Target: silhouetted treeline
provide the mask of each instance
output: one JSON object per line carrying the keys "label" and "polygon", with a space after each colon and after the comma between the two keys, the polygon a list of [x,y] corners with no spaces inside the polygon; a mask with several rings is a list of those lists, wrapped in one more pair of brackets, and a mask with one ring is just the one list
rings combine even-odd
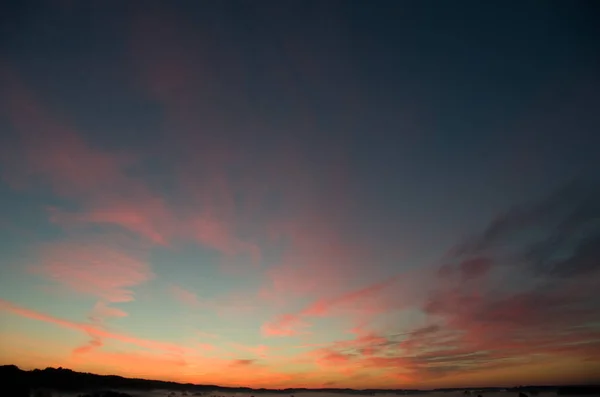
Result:
{"label": "silhouetted treeline", "polygon": [[[318,391],[322,392],[369,395],[380,393],[387,393],[406,394],[422,393],[426,391],[414,389],[363,389],[359,390],[346,388],[320,388],[316,389],[302,388],[274,389],[254,389],[247,387],[226,387],[215,385],[198,385],[189,383],[185,384],[165,381],[129,378],[113,375],[100,375],[73,371],[69,369],[57,368],[36,369],[31,371],[24,371],[13,365],[0,366],[0,378],[3,382],[2,388],[15,397],[29,397],[30,390],[41,389],[47,389],[76,392],[82,391],[86,392],[111,389],[122,390],[139,390],[139,391],[160,389],[167,390],[194,392],[198,394],[212,391],[254,393],[278,393],[293,394],[308,391]],[[535,395],[539,392],[555,391],[560,395],[600,395],[600,386],[520,386],[511,388],[458,388],[436,389],[436,391],[450,391],[465,390],[465,393],[472,394],[499,391],[506,391],[518,393],[524,393],[530,396]]]}
{"label": "silhouetted treeline", "polygon": [[[215,385],[200,385],[133,378],[129,378],[113,375],[101,375],[78,372],[62,368],[47,368],[43,370],[37,369],[30,371],[24,371],[13,365],[0,366],[0,379],[6,379],[13,390],[25,388],[30,390],[44,388],[63,391],[89,391],[105,389],[128,390],[137,390],[142,391],[146,390],[163,389],[176,391],[203,392],[213,391],[251,393],[281,393],[292,394],[307,391],[321,391],[335,393],[360,394],[374,394],[380,392],[390,392],[390,390],[374,389],[357,390],[346,388],[329,388],[309,389],[305,388],[271,389],[262,388],[254,389],[247,387],[226,387]],[[420,392],[417,390],[395,390],[399,392]]]}
{"label": "silhouetted treeline", "polygon": [[203,385],[183,384],[174,382],[129,378],[113,375],[100,375],[88,373],[76,372],[69,369],[57,368],[47,368],[43,370],[37,369],[30,371],[24,371],[13,365],[0,366],[0,379],[6,380],[11,384],[16,386],[21,385],[25,385],[32,389],[43,388],[66,391],[74,391],[108,389],[141,390],[163,389],[176,390],[214,390],[220,387],[213,385]]}

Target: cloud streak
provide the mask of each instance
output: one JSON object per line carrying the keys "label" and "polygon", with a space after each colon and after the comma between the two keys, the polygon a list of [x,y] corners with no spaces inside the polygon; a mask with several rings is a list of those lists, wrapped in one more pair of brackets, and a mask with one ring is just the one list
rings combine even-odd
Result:
{"label": "cloud streak", "polygon": [[[154,275],[148,263],[125,250],[120,249],[111,244],[102,244],[98,239],[92,242],[76,240],[46,245],[40,249],[40,264],[32,267],[32,271],[61,284],[78,293],[94,296],[108,302],[127,302],[133,300],[133,292],[131,288],[152,279]],[[101,304],[96,310],[112,316],[123,316],[122,312]]]}
{"label": "cloud streak", "polygon": [[275,321],[265,323],[262,327],[263,334],[269,336],[294,336],[309,332],[298,329],[309,327],[305,319],[319,317],[326,317],[345,312],[365,314],[370,315],[382,313],[384,307],[381,304],[381,293],[392,286],[398,281],[399,277],[392,277],[385,281],[377,283],[330,298],[319,299],[306,307],[297,313],[280,315]]}
{"label": "cloud streak", "polygon": [[141,180],[129,176],[127,171],[135,161],[131,156],[123,154],[113,154],[94,148],[84,140],[79,132],[63,117],[58,117],[46,108],[36,96],[23,82],[19,74],[7,66],[3,68],[0,78],[6,88],[2,96],[6,116],[11,122],[17,134],[13,141],[15,152],[6,157],[5,165],[8,172],[4,177],[16,187],[28,187],[48,184],[55,194],[66,199],[75,200],[82,210],[73,213],[55,208],[51,214],[53,220],[64,223],[89,223],[115,225],[141,236],[157,244],[164,244],[167,240],[169,214],[162,199],[150,191]]}
{"label": "cloud streak", "polygon": [[26,308],[4,300],[0,300],[0,309],[22,317],[57,325],[61,327],[83,332],[96,338],[103,339],[111,339],[128,344],[146,348],[174,353],[182,353],[186,350],[177,345],[166,342],[160,342],[142,338],[138,338],[124,334],[116,333],[103,329],[91,324],[73,322],[55,317]]}

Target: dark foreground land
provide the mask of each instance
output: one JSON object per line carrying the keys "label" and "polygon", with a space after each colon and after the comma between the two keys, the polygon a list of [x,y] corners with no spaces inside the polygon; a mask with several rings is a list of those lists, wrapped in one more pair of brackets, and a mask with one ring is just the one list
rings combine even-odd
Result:
{"label": "dark foreground land", "polygon": [[[24,371],[14,365],[0,366],[0,379],[2,379],[2,391],[9,397],[30,397],[30,393],[34,390],[44,389],[67,392],[80,392],[85,396],[125,397],[129,395],[121,392],[98,392],[102,390],[133,390],[137,391],[164,390],[180,391],[185,394],[204,395],[208,397],[211,392],[236,393],[264,393],[291,394],[311,391],[320,392],[371,395],[379,393],[413,394],[426,393],[430,391],[411,389],[400,389],[396,390],[382,389],[365,389],[361,390],[333,388],[315,389],[296,388],[292,389],[254,389],[246,387],[224,387],[216,385],[201,385],[142,379],[128,378],[112,375],[104,375],[76,372],[69,369],[57,368],[36,369],[31,371]],[[515,397],[534,396],[541,392],[554,392],[558,395],[589,395],[600,396],[600,386],[521,386],[512,388],[442,389],[436,389],[437,392],[451,392],[464,391],[464,394],[477,396],[484,393],[502,391],[515,392]]]}

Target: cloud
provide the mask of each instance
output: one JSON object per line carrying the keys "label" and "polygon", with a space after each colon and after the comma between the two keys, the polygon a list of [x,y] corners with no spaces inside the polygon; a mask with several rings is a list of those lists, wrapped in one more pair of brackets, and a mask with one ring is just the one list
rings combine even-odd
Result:
{"label": "cloud", "polygon": [[[537,203],[518,207],[497,218],[480,234],[459,245],[444,259],[448,262],[441,267],[429,296],[423,303],[423,309],[436,324],[413,334],[403,344],[416,354],[410,359],[420,367],[439,362],[445,375],[462,371],[473,371],[480,367],[511,365],[538,357],[567,356],[583,360],[592,360],[600,342],[600,330],[597,323],[597,314],[600,309],[600,302],[593,286],[600,281],[600,252],[596,248],[600,227],[599,186],[577,183],[563,188]],[[444,342],[436,347],[436,340]]]}
{"label": "cloud", "polygon": [[255,360],[249,359],[237,359],[239,360],[235,360],[230,364],[233,366],[242,366],[242,367],[254,365],[256,362]]}
{"label": "cloud", "polygon": [[[292,335],[298,320],[335,313],[348,302],[350,307],[360,306],[361,300],[380,296],[382,291],[401,291],[411,297],[407,306],[394,306],[387,300],[375,300],[388,316],[393,308],[420,308],[424,319],[410,328],[395,331],[394,324],[375,332],[366,321],[352,330],[354,339],[334,341],[317,346],[301,356],[304,363],[311,362],[323,371],[333,371],[348,375],[373,371],[404,382],[437,385],[457,379],[477,379],[478,374],[508,374],[509,370],[522,367],[522,371],[555,360],[583,366],[599,364],[600,332],[597,321],[600,305],[595,286],[600,280],[594,264],[600,263],[600,257],[595,247],[598,215],[594,188],[577,186],[562,190],[537,204],[532,202],[526,210],[514,210],[496,220],[479,235],[457,245],[442,261],[438,267],[406,278],[426,292],[419,295],[415,290],[403,291],[403,285],[387,290],[385,282],[325,300],[318,300],[295,315],[281,318],[269,326],[278,325],[273,334]],[[543,250],[546,266],[539,267]],[[552,254],[548,255],[547,246],[552,245]]]}
{"label": "cloud", "polygon": [[399,276],[389,278],[385,281],[377,283],[352,291],[348,292],[336,297],[329,299],[322,299],[318,300],[302,311],[300,315],[303,316],[325,316],[330,314],[336,310],[347,309],[350,305],[353,308],[359,307],[366,301],[371,298],[377,298],[378,294],[394,285],[398,281]]}
{"label": "cloud", "polygon": [[169,291],[173,296],[177,300],[182,303],[194,307],[198,307],[202,305],[198,298],[196,294],[180,286],[176,285],[169,285]]}
{"label": "cloud", "polygon": [[[173,169],[178,192],[182,198],[176,210],[186,221],[177,230],[184,230],[185,237],[222,254],[221,269],[228,274],[248,276],[266,268],[267,278],[260,295],[268,302],[286,302],[308,293],[321,295],[322,291],[341,290],[346,287],[339,277],[342,273],[350,277],[362,276],[361,258],[366,257],[358,241],[350,241],[344,230],[352,194],[349,190],[349,175],[341,141],[327,142],[329,151],[316,153],[314,144],[298,138],[292,129],[274,135],[255,133],[266,129],[264,123],[258,119],[231,118],[228,110],[233,106],[246,106],[242,85],[235,85],[236,104],[232,104],[229,96],[223,97],[222,91],[231,81],[222,81],[223,69],[239,63],[228,58],[235,52],[215,51],[202,40],[190,40],[191,36],[199,38],[197,28],[185,17],[167,5],[145,9],[133,16],[129,42],[132,66],[138,71],[136,77],[139,88],[161,106],[165,116],[166,144],[158,150]],[[312,138],[323,146],[322,134],[314,133]],[[228,79],[235,79],[238,73],[231,73]],[[282,65],[285,72],[292,65]],[[302,114],[304,121],[312,116]],[[300,278],[306,279],[303,283],[296,282]]]}
{"label": "cloud", "polygon": [[302,320],[300,315],[288,314],[280,315],[273,321],[265,323],[261,327],[262,334],[266,336],[295,336],[309,333],[299,329],[308,327],[308,324]]}
{"label": "cloud", "polygon": [[73,350],[73,354],[83,354],[88,353],[94,349],[98,348],[103,346],[103,342],[102,339],[96,337],[91,339],[88,343],[82,346],[78,347]]}
{"label": "cloud", "polygon": [[514,208],[496,219],[479,235],[457,246],[453,251],[454,259],[460,259],[463,264],[475,260],[486,263],[486,271],[493,267],[507,266],[509,271],[519,271],[534,277],[562,279],[568,280],[581,277],[600,277],[600,267],[597,260],[600,255],[597,244],[600,239],[600,184],[579,182],[570,184],[558,190],[540,202]]}
{"label": "cloud", "polygon": [[61,327],[80,331],[99,339],[112,339],[120,342],[154,350],[158,350],[167,352],[180,354],[185,352],[185,349],[175,344],[134,337],[124,334],[111,332],[92,324],[72,322],[48,315],[32,310],[26,308],[5,300],[0,300],[0,309],[22,317],[28,318],[57,325]]}
{"label": "cloud", "polygon": [[[274,223],[271,229],[286,248],[279,263],[267,271],[269,284],[264,287],[262,295],[267,298],[276,298],[283,301],[309,295],[315,296],[329,295],[342,292],[347,286],[347,280],[357,278],[360,274],[359,260],[365,256],[360,245],[347,242],[339,226],[339,221],[331,216],[337,211],[326,212],[330,203],[323,203],[323,208],[316,209],[311,207],[310,201],[318,198],[312,198],[303,203],[299,203],[299,213],[282,223]],[[298,188],[290,187],[291,191],[302,195]],[[306,186],[307,190],[312,191],[315,187]],[[330,200],[334,201],[335,194],[333,192]],[[297,280],[304,280],[301,284]]]}
{"label": "cloud", "polygon": [[[128,302],[134,299],[134,288],[154,278],[154,274],[146,261],[141,258],[140,253],[132,249],[135,245],[127,248],[122,245],[130,241],[128,239],[120,240],[113,237],[101,236],[91,240],[89,237],[74,239],[42,245],[39,250],[39,262],[29,267],[31,272],[42,276],[77,294],[92,296],[99,299],[90,311],[88,318],[99,330],[104,328],[105,323],[110,319],[129,316],[127,312],[110,304]],[[85,354],[104,345],[104,337],[98,333],[96,329],[87,327],[86,331],[91,339],[87,343],[74,349],[73,354]]]}
{"label": "cloud", "polygon": [[539,265],[543,258],[551,260],[560,249],[565,249],[582,238],[582,234],[588,237],[597,235],[599,226],[598,219],[600,212],[600,186],[596,183],[574,182],[559,189],[543,200],[515,207],[494,219],[482,233],[456,246],[450,254],[456,257],[462,257],[495,253],[513,247],[512,242],[523,254],[528,253],[526,258],[529,264],[541,268],[547,267]]}
{"label": "cloud", "polygon": [[232,230],[232,226],[223,220],[213,218],[208,215],[200,215],[193,220],[191,226],[191,235],[195,237],[197,241],[206,246],[215,249],[226,256],[224,265],[227,265],[227,261],[236,256],[243,256],[248,257],[252,264],[257,265],[261,259],[260,249],[257,245],[243,241],[235,236],[235,232]]}
{"label": "cloud", "polygon": [[80,210],[69,212],[54,207],[50,214],[52,220],[61,223],[89,223],[115,225],[158,244],[165,244],[171,229],[171,217],[162,198],[152,192],[141,179],[131,176],[129,170],[138,160],[131,155],[122,153],[110,153],[91,146],[67,119],[52,113],[23,82],[20,75],[7,66],[1,70],[0,80],[5,88],[1,97],[7,117],[17,134],[12,142],[12,153],[4,158],[5,171],[4,178],[16,188],[49,187],[58,197],[75,201]]}
{"label": "cloud", "polygon": [[[179,285],[171,284],[168,288],[169,293],[175,300],[193,310],[200,309],[209,310],[215,313],[220,317],[225,318],[254,313],[258,306],[252,299],[255,296],[245,296],[245,294],[239,294],[236,292],[228,292],[209,298],[199,296],[195,293]],[[219,336],[207,334],[207,337],[215,338]]]}
{"label": "cloud", "polygon": [[[2,98],[7,105],[5,111],[17,134],[13,143],[13,152],[3,156],[7,171],[4,176],[15,188],[49,187],[56,196],[69,200],[70,209],[55,207],[48,208],[50,220],[56,224],[69,228],[93,225],[116,226],[157,245],[169,245],[173,239],[195,241],[224,255],[223,265],[227,265],[237,256],[257,265],[261,259],[260,247],[238,237],[238,221],[233,200],[234,194],[226,170],[230,156],[220,157],[214,145],[222,147],[227,145],[204,142],[205,152],[201,157],[194,151],[178,158],[178,165],[174,165],[177,197],[194,197],[198,203],[190,207],[182,206],[184,210],[173,210],[162,196],[151,189],[146,181],[134,171],[144,164],[144,156],[121,152],[114,153],[95,147],[84,139],[84,135],[65,118],[52,113],[22,81],[21,77],[13,70],[6,68],[2,81],[8,82]],[[167,147],[160,155],[167,153]]]}
{"label": "cloud", "polygon": [[398,281],[399,277],[392,277],[387,280],[329,298],[318,299],[297,313],[280,315],[275,320],[263,324],[262,329],[262,333],[267,336],[295,336],[307,333],[307,331],[299,330],[310,326],[305,319],[312,317],[323,317],[346,311],[357,312],[362,315],[365,312],[369,315],[380,313],[383,308],[381,305],[380,294],[386,289],[391,287]]}
{"label": "cloud", "polygon": [[128,313],[118,308],[109,306],[103,301],[98,301],[94,306],[89,317],[92,322],[101,323],[107,318],[116,317],[124,317],[128,316]]}
{"label": "cloud", "polygon": [[[72,365],[99,373],[106,373],[107,367],[126,376],[140,376],[165,379],[164,367],[178,367],[177,375],[172,379],[181,382],[213,382],[226,385],[247,385],[254,379],[258,380],[257,385],[269,385],[272,380],[277,384],[288,382],[294,379],[293,374],[285,374],[261,365],[252,359],[224,359],[219,357],[199,355],[198,349],[180,346],[172,343],[140,338],[126,334],[109,331],[94,324],[73,322],[52,316],[26,308],[5,300],[0,300],[0,311],[82,332],[93,337],[90,342],[82,346],[76,347],[63,365]],[[130,351],[101,350],[104,343],[112,340],[129,345],[135,349]],[[141,351],[134,348],[149,349],[147,351]]]}
{"label": "cloud", "polygon": [[[244,218],[247,214],[243,207],[256,196],[259,188],[232,176],[232,170],[242,167],[243,151],[238,139],[231,136],[231,126],[225,132],[215,118],[221,111],[213,105],[218,98],[211,96],[211,82],[217,78],[218,72],[211,61],[214,56],[206,53],[204,46],[187,40],[192,29],[184,18],[165,5],[158,7],[147,7],[133,16],[129,41],[132,64],[137,71],[136,78],[140,88],[163,108],[168,136],[164,136],[168,144],[156,149],[173,171],[177,195],[182,203],[175,210],[181,220],[176,229],[179,238],[196,242],[207,248],[215,250],[223,256],[220,264],[224,272],[236,275],[245,274],[256,269],[262,259],[261,247],[247,237],[257,233],[247,233],[248,223]],[[194,111],[189,109],[203,109],[209,113]],[[197,133],[203,129],[211,129],[206,133]],[[246,167],[245,172],[249,173],[253,170]]]}
{"label": "cloud", "polygon": [[[100,239],[89,240],[85,239],[45,244],[39,249],[40,263],[31,267],[32,271],[60,284],[64,285],[76,292],[97,297],[107,302],[125,302],[133,300],[133,293],[132,288],[155,277],[148,263],[132,252],[109,241],[104,242]],[[107,314],[119,316],[123,314],[116,309],[105,306],[95,308]]]}

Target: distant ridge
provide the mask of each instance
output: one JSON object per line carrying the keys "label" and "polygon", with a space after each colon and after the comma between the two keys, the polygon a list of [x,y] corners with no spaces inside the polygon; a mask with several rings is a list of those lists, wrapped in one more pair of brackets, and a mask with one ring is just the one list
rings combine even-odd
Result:
{"label": "distant ridge", "polygon": [[[43,370],[37,369],[29,371],[22,370],[15,365],[2,365],[0,369],[0,377],[3,381],[3,387],[7,387],[11,390],[25,390],[45,388],[60,391],[90,391],[104,389],[127,390],[143,390],[162,389],[176,391],[198,392],[221,391],[256,393],[277,393],[322,392],[356,394],[369,394],[386,393],[407,394],[426,393],[430,391],[463,391],[467,394],[481,393],[501,390],[537,394],[537,392],[554,391],[561,395],[600,395],[600,386],[593,385],[571,386],[522,386],[510,388],[495,387],[483,388],[448,388],[428,390],[416,389],[361,389],[339,388],[296,388],[276,389],[241,387],[230,387],[214,385],[200,385],[196,384],[134,378],[127,378],[115,375],[100,375],[89,373],[77,372],[69,369],[49,367]],[[18,392],[10,394],[17,396]]]}

